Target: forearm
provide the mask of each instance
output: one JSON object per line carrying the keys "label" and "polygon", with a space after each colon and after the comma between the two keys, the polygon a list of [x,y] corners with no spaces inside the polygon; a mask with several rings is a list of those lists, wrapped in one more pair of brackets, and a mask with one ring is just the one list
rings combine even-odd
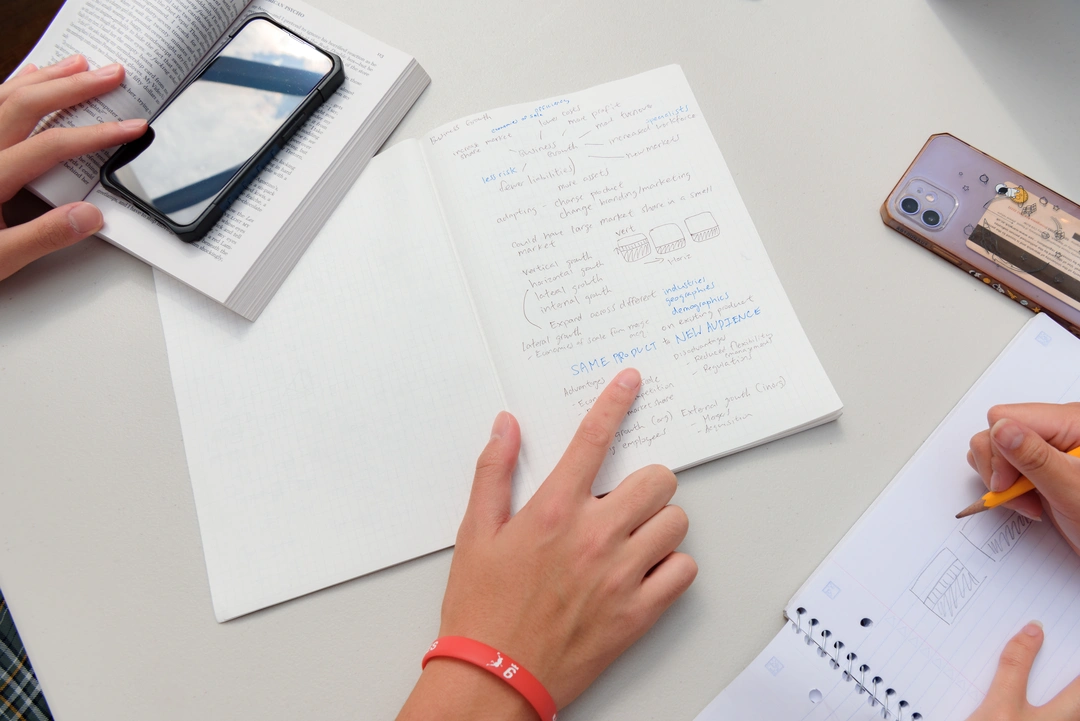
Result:
{"label": "forearm", "polygon": [[445,658],[437,658],[430,661],[398,716],[396,721],[429,721],[434,718],[443,721],[536,721],[537,715],[525,699],[509,685],[491,674],[466,662]]}

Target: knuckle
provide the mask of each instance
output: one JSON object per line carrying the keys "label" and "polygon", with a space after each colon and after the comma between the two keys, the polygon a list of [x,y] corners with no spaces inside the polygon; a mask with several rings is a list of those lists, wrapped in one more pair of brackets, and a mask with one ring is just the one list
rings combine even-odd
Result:
{"label": "knuckle", "polygon": [[613,533],[603,527],[589,526],[581,536],[578,549],[581,557],[586,559],[595,560],[607,556],[612,545]]}
{"label": "knuckle", "polygon": [[566,504],[560,501],[549,501],[536,508],[536,519],[539,529],[540,534],[546,536],[559,531],[563,526],[568,515]]}
{"label": "knuckle", "polygon": [[685,576],[687,579],[687,586],[689,586],[693,581],[698,573],[699,568],[695,559],[691,556],[685,554],[684,559]]}
{"label": "knuckle", "polygon": [[988,422],[991,426],[1001,419],[1007,417],[1010,407],[1009,405],[999,404],[991,407],[987,413],[987,418]]}
{"label": "knuckle", "polygon": [[63,87],[63,91],[71,93],[80,91],[92,82],[95,77],[88,72],[78,73],[57,79],[55,82],[60,83]]}
{"label": "knuckle", "polygon": [[35,231],[34,240],[39,249],[47,254],[66,246],[72,235],[72,230],[68,224],[60,219],[50,220]]}
{"label": "knuckle", "polygon": [[649,615],[645,609],[638,605],[633,605],[625,608],[620,615],[622,619],[623,627],[626,628],[639,629],[649,624]]}
{"label": "knuckle", "polygon": [[685,511],[679,506],[667,506],[668,512],[670,528],[678,535],[685,536],[689,529],[689,518]]}
{"label": "knuckle", "polygon": [[1034,438],[1030,438],[1021,445],[1019,456],[1027,471],[1038,471],[1045,467],[1050,461],[1051,457],[1049,445]]}
{"label": "knuckle", "polygon": [[53,127],[40,132],[36,137],[35,141],[40,147],[41,151],[45,154],[52,156],[62,154],[65,143],[65,134],[62,128]]}
{"label": "knuckle", "polygon": [[645,467],[649,478],[656,488],[666,494],[668,498],[674,495],[678,485],[676,476],[667,466],[656,464]]}
{"label": "knuckle", "polygon": [[673,589],[676,595],[680,594],[688,588],[695,579],[698,572],[698,566],[695,560],[690,556],[686,554],[678,554],[671,558],[670,562],[677,564],[676,569],[679,573],[675,574],[676,582]]}
{"label": "knuckle", "polygon": [[23,86],[14,90],[8,95],[6,103],[13,106],[17,109],[25,107],[30,104],[30,99],[32,96],[31,86]]}
{"label": "knuckle", "polygon": [[486,476],[496,472],[501,471],[502,465],[498,449],[494,443],[490,443],[479,455],[476,464],[476,476]]}
{"label": "knuckle", "polygon": [[689,521],[684,511],[676,506],[667,506],[659,512],[655,519],[657,525],[655,534],[651,534],[648,551],[648,555],[653,558],[670,553],[686,536],[689,526]]}
{"label": "knuckle", "polygon": [[1022,639],[1014,639],[1006,645],[1000,656],[999,667],[1010,670],[1020,670],[1027,667],[1031,653]]}
{"label": "knuckle", "polygon": [[599,449],[606,452],[613,438],[613,434],[608,429],[601,421],[587,416],[583,421],[578,432],[578,437],[583,444],[589,447]]}

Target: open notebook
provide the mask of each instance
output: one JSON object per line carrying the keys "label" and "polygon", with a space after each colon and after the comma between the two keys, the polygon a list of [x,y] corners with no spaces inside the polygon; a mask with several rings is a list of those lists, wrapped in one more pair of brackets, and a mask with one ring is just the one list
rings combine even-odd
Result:
{"label": "open notebook", "polygon": [[475,460],[501,407],[518,415],[525,437],[514,492],[515,508],[526,502],[552,468],[599,391],[621,368],[632,364],[643,373],[643,387],[593,487],[600,494],[643,465],[659,462],[677,470],[836,418],[842,407],[782,288],[682,72],[674,65],[581,92],[472,115],[388,150],[372,161],[258,323],[250,325],[161,274],[156,275],[164,331],[217,617],[223,620],[451,545],[466,503]]}
{"label": "open notebook", "polygon": [[1032,618],[1044,622],[1046,642],[1036,661],[1028,691],[1031,703],[1044,704],[1080,673],[1080,560],[1049,522],[1034,523],[1003,508],[958,520],[953,515],[986,491],[965,460],[970,436],[986,427],[986,410],[998,403],[1080,401],[1080,341],[1042,314],[1031,319],[785,607],[786,625],[760,655],[698,716],[699,721],[782,719],[806,721],[890,719],[965,720],[985,696],[1005,642]]}

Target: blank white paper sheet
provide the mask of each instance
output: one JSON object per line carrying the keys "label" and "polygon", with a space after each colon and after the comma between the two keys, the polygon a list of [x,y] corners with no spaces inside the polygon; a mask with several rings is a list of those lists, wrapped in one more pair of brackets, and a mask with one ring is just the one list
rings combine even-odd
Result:
{"label": "blank white paper sheet", "polygon": [[440,215],[417,143],[403,143],[375,157],[257,322],[253,324],[162,273],[154,273],[216,618],[223,621],[452,545],[468,496],[472,470],[502,401],[474,314],[459,311],[472,307]]}

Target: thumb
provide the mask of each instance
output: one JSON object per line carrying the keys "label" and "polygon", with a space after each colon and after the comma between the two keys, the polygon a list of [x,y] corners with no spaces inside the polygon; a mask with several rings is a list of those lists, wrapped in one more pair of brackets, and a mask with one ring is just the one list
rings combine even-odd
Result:
{"label": "thumb", "polygon": [[90,203],[80,202],[59,207],[31,221],[0,231],[0,280],[6,278],[31,262],[47,254],[75,243],[98,232],[103,227],[103,219],[100,211]]}
{"label": "thumb", "polygon": [[478,458],[472,489],[463,525],[467,524],[474,529],[483,528],[494,530],[509,520],[511,513],[511,479],[520,447],[520,430],[516,420],[510,413],[503,411],[498,414],[493,425],[490,440]]}
{"label": "thumb", "polygon": [[1028,478],[1053,505],[1064,501],[1075,502],[1063,497],[1074,495],[1079,491],[1075,479],[1080,477],[1080,464],[1071,457],[1052,446],[1030,428],[1010,419],[1000,419],[991,427],[991,437],[997,450],[1015,469]]}
{"label": "thumb", "polygon": [[997,670],[985,701],[997,707],[1001,705],[1024,706],[1027,702],[1027,689],[1030,672],[1036,656],[1042,646],[1044,638],[1042,624],[1036,621],[1031,621],[1007,643],[1001,654]]}

